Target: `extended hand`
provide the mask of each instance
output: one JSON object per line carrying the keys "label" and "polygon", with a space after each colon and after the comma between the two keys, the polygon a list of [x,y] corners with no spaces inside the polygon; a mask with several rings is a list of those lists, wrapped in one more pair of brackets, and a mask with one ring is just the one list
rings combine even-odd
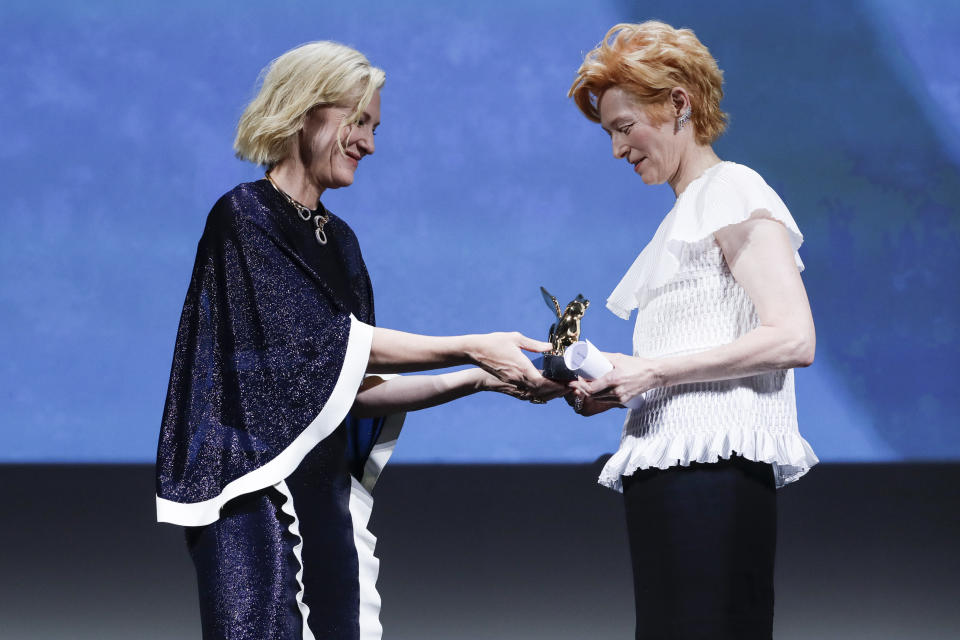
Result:
{"label": "extended hand", "polygon": [[593,381],[584,384],[582,390],[590,396],[592,400],[607,403],[625,404],[631,399],[652,388],[663,386],[663,381],[655,360],[629,356],[613,353],[605,353],[606,356],[614,366],[614,369],[604,376]]}
{"label": "extended hand", "polygon": [[613,408],[622,408],[621,403],[602,401],[591,397],[585,390],[587,382],[581,378],[570,383],[567,394],[564,397],[567,403],[573,408],[575,412],[583,416],[592,416],[606,411]]}
{"label": "extended hand", "polygon": [[504,333],[504,332],[473,336],[467,354],[476,364],[500,380],[530,395],[526,399],[536,399],[544,401],[563,395],[566,391],[565,386],[544,378],[522,351],[544,352],[552,349],[552,344],[528,338],[517,332]]}
{"label": "extended hand", "polygon": [[[514,397],[520,400],[529,401],[536,404],[542,404],[558,395],[553,392],[543,395],[530,390],[523,390],[510,383],[503,381],[491,374],[483,370],[477,369],[479,380],[477,384],[477,389],[483,391],[493,391]],[[566,390],[561,387],[561,394]]]}

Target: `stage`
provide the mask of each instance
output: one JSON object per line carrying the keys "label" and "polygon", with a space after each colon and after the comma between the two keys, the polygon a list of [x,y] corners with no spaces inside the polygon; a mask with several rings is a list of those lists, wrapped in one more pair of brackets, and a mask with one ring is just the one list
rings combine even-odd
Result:
{"label": "stage", "polygon": [[[371,527],[379,538],[381,614],[387,640],[615,639],[632,637],[633,611],[627,545],[619,495],[593,484],[600,465],[389,465],[375,493],[377,501]],[[780,490],[775,637],[779,640],[817,638],[934,640],[960,636],[960,551],[960,465],[821,464],[799,482]],[[0,528],[0,636],[18,640],[63,638],[107,640],[199,638],[199,619],[193,571],[178,527],[153,523],[153,468],[146,465],[0,466],[0,481],[11,498]]]}

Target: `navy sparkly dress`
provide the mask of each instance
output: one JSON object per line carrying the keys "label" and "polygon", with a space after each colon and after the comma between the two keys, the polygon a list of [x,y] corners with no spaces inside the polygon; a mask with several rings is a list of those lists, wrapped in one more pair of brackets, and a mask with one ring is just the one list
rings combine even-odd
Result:
{"label": "navy sparkly dress", "polygon": [[311,223],[305,222],[266,179],[238,186],[218,201],[208,217],[180,321],[157,457],[157,520],[186,526],[188,547],[196,567],[204,638],[373,640],[381,637],[375,539],[366,528],[372,504],[371,490],[396,441],[403,418],[355,419],[348,413],[366,370],[374,322],[372,289],[356,238],[347,224],[332,214],[325,228],[327,245],[316,243]]}

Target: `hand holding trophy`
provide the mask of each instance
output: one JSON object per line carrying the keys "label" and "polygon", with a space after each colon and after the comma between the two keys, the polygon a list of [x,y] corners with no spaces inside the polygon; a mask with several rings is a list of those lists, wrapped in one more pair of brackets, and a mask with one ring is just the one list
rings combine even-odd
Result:
{"label": "hand holding trophy", "polygon": [[[614,367],[604,354],[587,340],[580,342],[581,320],[590,302],[580,294],[561,311],[558,301],[542,286],[541,292],[547,305],[557,317],[557,322],[551,325],[548,338],[553,348],[542,356],[543,377],[559,382],[571,382],[581,377],[587,380],[593,380],[601,377],[610,372]],[[645,402],[642,394],[631,399],[623,405],[628,408],[639,408]]]}

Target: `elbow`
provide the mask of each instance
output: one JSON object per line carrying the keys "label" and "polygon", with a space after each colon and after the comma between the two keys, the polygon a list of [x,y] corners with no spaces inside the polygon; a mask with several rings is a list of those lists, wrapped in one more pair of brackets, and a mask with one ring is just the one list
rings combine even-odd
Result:
{"label": "elbow", "polygon": [[787,368],[802,368],[809,367],[813,362],[815,357],[816,343],[815,335],[811,332],[801,332],[791,337],[793,338],[789,341],[788,356],[789,363]]}
{"label": "elbow", "polygon": [[382,356],[382,354],[372,348],[367,359],[367,365],[365,373],[372,374],[384,373],[390,368],[388,363]]}
{"label": "elbow", "polygon": [[813,364],[815,355],[815,344],[809,343],[800,350],[798,350],[794,367],[801,368],[808,367]]}
{"label": "elbow", "polygon": [[382,378],[374,375],[367,375],[363,380],[350,410],[350,414],[356,418],[373,418],[380,417],[383,413],[377,403],[378,387],[386,381]]}

